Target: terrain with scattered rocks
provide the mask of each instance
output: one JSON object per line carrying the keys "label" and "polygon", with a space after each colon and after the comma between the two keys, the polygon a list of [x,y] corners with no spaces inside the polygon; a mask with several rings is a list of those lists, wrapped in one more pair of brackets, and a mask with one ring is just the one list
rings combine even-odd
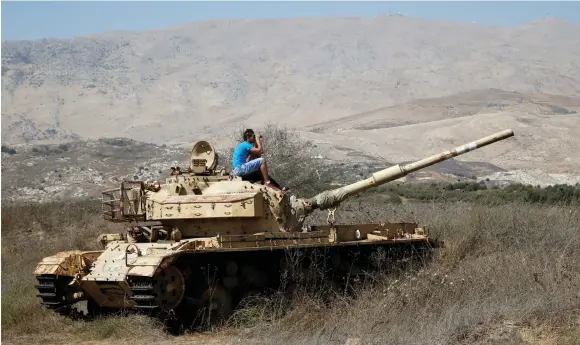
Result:
{"label": "terrain with scattered rocks", "polygon": [[[85,37],[2,42],[2,139],[3,199],[84,196],[124,178],[155,178],[174,163],[186,161],[192,142],[208,139],[223,151],[232,149],[231,132],[244,126],[260,130],[267,122],[285,126],[316,146],[316,156],[342,171],[369,173],[375,167],[420,159],[506,128],[515,129],[515,137],[457,158],[453,164],[438,167],[440,174],[425,172],[425,179],[453,178],[463,175],[534,184],[577,183],[580,166],[580,46],[579,25],[549,18],[513,28],[388,16],[370,18],[348,18],[257,20],[210,20],[142,32],[109,32]],[[102,138],[136,141],[109,157],[99,152],[111,149]],[[62,154],[34,152],[33,145],[62,145],[72,148]],[[347,168],[363,164],[366,169]]]}

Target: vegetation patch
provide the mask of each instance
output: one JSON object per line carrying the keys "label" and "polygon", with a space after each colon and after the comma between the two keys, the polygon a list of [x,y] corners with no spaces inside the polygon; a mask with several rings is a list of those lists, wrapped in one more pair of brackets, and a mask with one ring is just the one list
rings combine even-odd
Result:
{"label": "vegetation patch", "polygon": [[371,194],[380,195],[385,193],[394,194],[407,199],[413,199],[417,201],[429,202],[431,201],[446,202],[467,201],[479,204],[490,205],[496,205],[514,202],[556,204],[564,204],[568,205],[580,202],[580,184],[572,185],[556,185],[544,187],[515,183],[502,187],[482,182],[435,183],[421,184],[389,184],[370,191]]}
{"label": "vegetation patch", "polygon": [[[249,337],[258,343],[343,343],[349,338],[361,338],[365,343],[448,344],[483,344],[496,330],[516,327],[518,331],[505,333],[506,342],[517,343],[530,334],[526,330],[544,327],[564,342],[574,340],[580,306],[580,269],[575,260],[580,254],[580,202],[559,203],[507,201],[502,205],[483,205],[478,203],[437,200],[431,203],[411,202],[395,204],[377,200],[376,195],[368,193],[342,205],[337,211],[337,221],[344,223],[379,221],[416,221],[428,227],[434,237],[445,241],[446,246],[437,253],[435,261],[416,271],[404,271],[387,274],[378,272],[367,285],[357,286],[356,298],[338,293],[328,303],[328,296],[298,291],[291,303],[272,296],[246,301],[246,308],[238,310],[227,323],[214,333]],[[42,308],[35,296],[33,269],[42,258],[60,251],[75,249],[95,249],[98,234],[122,231],[122,227],[102,221],[99,201],[2,205],[2,300],[2,317],[3,339],[14,342],[55,342],[112,339],[129,339],[137,335],[150,339],[166,339],[159,325],[149,318],[134,316],[85,322],[67,320]],[[327,212],[317,212],[309,222],[323,224]]]}
{"label": "vegetation patch", "polygon": [[15,149],[12,147],[5,145],[1,145],[1,152],[11,154],[9,155],[13,155],[17,153],[16,149]]}

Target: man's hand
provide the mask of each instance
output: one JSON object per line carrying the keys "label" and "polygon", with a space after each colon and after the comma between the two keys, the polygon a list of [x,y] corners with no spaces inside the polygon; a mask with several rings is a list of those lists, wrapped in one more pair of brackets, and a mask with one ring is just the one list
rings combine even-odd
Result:
{"label": "man's hand", "polygon": [[256,157],[260,157],[263,152],[263,149],[261,141],[262,135],[259,134],[255,134],[256,143],[257,147],[256,148],[252,148],[250,151],[251,154]]}

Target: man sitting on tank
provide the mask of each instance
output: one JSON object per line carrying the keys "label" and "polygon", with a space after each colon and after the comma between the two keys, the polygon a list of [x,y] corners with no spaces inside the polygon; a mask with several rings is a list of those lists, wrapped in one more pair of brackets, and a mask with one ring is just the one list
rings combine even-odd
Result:
{"label": "man sitting on tank", "polygon": [[232,166],[232,175],[242,177],[250,175],[260,171],[263,183],[268,186],[277,189],[279,189],[269,176],[266,160],[262,157],[263,149],[261,141],[262,135],[256,136],[252,129],[248,129],[244,132],[243,137],[244,141],[239,144],[235,149],[233,153]]}

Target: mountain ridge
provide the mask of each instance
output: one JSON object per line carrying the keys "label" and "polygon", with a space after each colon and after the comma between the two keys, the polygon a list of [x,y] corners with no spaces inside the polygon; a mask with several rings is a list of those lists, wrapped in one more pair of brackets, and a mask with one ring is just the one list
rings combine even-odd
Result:
{"label": "mountain ridge", "polygon": [[232,128],[240,117],[255,127],[268,120],[284,123],[298,129],[322,121],[423,98],[443,97],[471,89],[497,88],[508,91],[552,93],[580,97],[580,71],[578,65],[580,41],[568,28],[577,26],[562,21],[534,23],[514,28],[493,27],[401,17],[379,17],[367,19],[353,18],[349,19],[217,20],[190,23],[164,29],[120,35],[111,33],[73,39],[27,42],[3,42],[3,118],[2,133],[9,145],[47,139],[65,140],[75,137],[94,139],[100,135],[121,136],[160,143],[209,132],[218,133],[224,126]]}
{"label": "mountain ridge", "polygon": [[[224,149],[231,145],[230,134],[242,125],[260,130],[267,123],[284,125],[320,146],[320,154],[334,161],[409,161],[450,148],[506,128],[515,129],[516,138],[473,153],[465,159],[493,164],[502,169],[540,169],[548,173],[573,173],[580,170],[580,160],[574,153],[580,145],[576,133],[580,133],[580,46],[579,25],[560,20],[542,20],[516,27],[504,27],[393,16],[372,18],[319,18],[248,20],[211,20],[183,24],[161,29],[124,33],[112,32],[77,38],[2,42],[2,142],[10,146],[90,140],[106,137],[122,137],[157,144],[189,143],[204,137]],[[347,156],[339,147],[346,147],[358,153]]]}

